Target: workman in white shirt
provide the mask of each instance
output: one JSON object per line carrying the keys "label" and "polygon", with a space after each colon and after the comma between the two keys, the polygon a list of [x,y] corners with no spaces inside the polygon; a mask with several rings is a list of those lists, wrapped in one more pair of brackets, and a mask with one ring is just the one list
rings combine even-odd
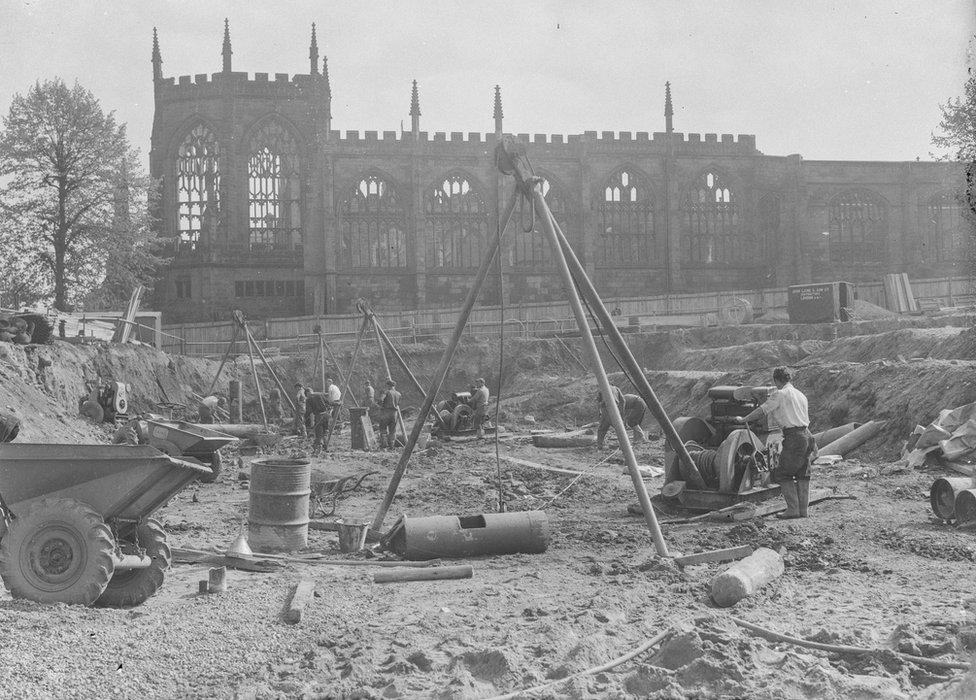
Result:
{"label": "workman in white shirt", "polygon": [[489,390],[483,377],[475,380],[475,386],[470,400],[470,404],[474,411],[472,418],[472,424],[476,431],[476,438],[484,438],[483,424],[487,416],[488,404],[490,395]]}
{"label": "workman in white shirt", "polygon": [[341,403],[341,391],[330,376],[326,378],[327,390],[326,389],[328,403],[334,406],[339,406]]}
{"label": "workman in white shirt", "polygon": [[780,426],[783,432],[783,442],[778,465],[772,472],[771,479],[779,484],[787,505],[786,511],[775,516],[782,519],[804,518],[808,516],[810,467],[817,454],[816,442],[809,430],[808,402],[806,396],[793,386],[791,371],[785,367],[777,367],[773,372],[773,380],[776,388],[762,405],[743,418],[747,424],[766,415],[769,427]]}

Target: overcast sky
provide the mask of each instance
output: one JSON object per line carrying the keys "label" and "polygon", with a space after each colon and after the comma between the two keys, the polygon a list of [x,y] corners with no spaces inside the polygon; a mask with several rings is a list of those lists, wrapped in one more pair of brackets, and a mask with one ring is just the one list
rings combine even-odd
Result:
{"label": "overcast sky", "polygon": [[101,0],[0,0],[0,112],[6,114],[13,94],[26,91],[36,79],[58,76],[87,86],[129,126],[130,139],[147,155],[153,110],[150,56],[152,27],[158,27],[165,76],[219,72],[223,19],[230,18],[235,71],[307,73],[310,23],[317,22],[320,53],[328,55],[333,96],[333,129],[392,131],[409,122],[410,80],[419,81],[423,131],[492,131],[493,85],[502,86],[506,132],[570,134],[586,131],[663,131],[663,82],[672,81],[676,131],[756,134],[760,151],[777,156],[797,152],[810,159],[926,160],[931,152],[930,137],[939,120],[938,104],[961,93],[966,76],[967,47],[976,27],[976,0],[721,0],[577,2],[343,1],[264,2],[219,0],[129,2]]}

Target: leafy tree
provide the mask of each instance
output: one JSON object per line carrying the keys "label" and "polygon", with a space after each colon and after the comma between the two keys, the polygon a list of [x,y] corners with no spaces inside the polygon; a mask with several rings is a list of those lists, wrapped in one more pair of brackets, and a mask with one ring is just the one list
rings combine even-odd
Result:
{"label": "leafy tree", "polygon": [[933,134],[932,141],[933,145],[948,152],[942,159],[959,161],[965,167],[965,178],[958,188],[957,197],[960,203],[964,219],[968,225],[968,234],[965,249],[970,271],[976,274],[976,75],[971,69],[970,76],[964,86],[964,96],[952,98],[940,106],[942,114],[938,133]]}
{"label": "leafy tree", "polygon": [[[31,288],[40,294],[47,284],[56,309],[67,310],[87,296],[93,301],[108,301],[120,296],[127,298],[133,284],[149,282],[158,260],[153,253],[154,241],[149,224],[148,182],[140,171],[137,152],[129,146],[125,125],[117,123],[113,112],[105,113],[95,95],[77,83],[70,89],[60,78],[35,84],[25,95],[15,95],[0,134],[0,211],[4,217],[0,229],[14,244],[0,248],[0,267],[23,270],[16,279],[21,287],[28,280]],[[125,295],[119,294],[122,285],[130,285]],[[6,283],[11,290],[18,285]]]}

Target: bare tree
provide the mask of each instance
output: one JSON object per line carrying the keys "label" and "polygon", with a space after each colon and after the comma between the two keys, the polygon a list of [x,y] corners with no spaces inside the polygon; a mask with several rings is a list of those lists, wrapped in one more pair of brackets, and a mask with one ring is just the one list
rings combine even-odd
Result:
{"label": "bare tree", "polygon": [[146,199],[146,182],[139,169],[137,153],[129,145],[124,124],[117,124],[113,112],[105,113],[95,95],[77,83],[71,89],[60,79],[38,82],[24,95],[15,95],[0,134],[0,205],[5,221],[1,228],[20,238],[18,250],[0,251],[0,256],[30,260],[50,279],[55,309],[65,310],[104,283],[107,277],[124,278],[129,272],[140,281],[150,280],[156,260],[152,254],[147,209],[136,207],[136,215],[132,216],[132,203]]}

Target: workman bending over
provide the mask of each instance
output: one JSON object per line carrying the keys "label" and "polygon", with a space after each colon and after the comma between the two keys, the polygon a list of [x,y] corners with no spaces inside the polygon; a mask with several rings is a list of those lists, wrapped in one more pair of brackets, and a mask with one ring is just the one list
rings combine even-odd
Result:
{"label": "workman bending over", "polygon": [[[646,439],[646,435],[641,426],[647,408],[645,402],[639,396],[632,394],[623,394],[618,387],[611,385],[611,393],[626,427],[633,428],[633,442],[640,442]],[[600,414],[600,422],[597,432],[597,449],[604,450],[605,436],[612,425],[609,411],[604,403],[602,394],[599,390],[596,396]]]}
{"label": "workman bending over", "polygon": [[386,382],[386,389],[381,395],[378,403],[379,445],[381,449],[395,449],[396,443],[397,412],[402,395],[395,388],[396,382],[389,378]]}
{"label": "workman bending over", "polygon": [[483,424],[486,418],[490,393],[483,378],[478,378],[475,382],[475,386],[470,400],[470,404],[474,411],[472,418],[472,424],[476,431],[476,438],[484,438]]}
{"label": "workman bending over", "polygon": [[785,367],[777,367],[773,372],[773,380],[776,388],[762,405],[743,418],[747,424],[765,415],[769,426],[780,426],[783,431],[783,442],[778,465],[771,473],[771,479],[779,484],[787,505],[786,511],[775,516],[782,519],[804,518],[808,516],[810,467],[817,454],[816,442],[809,430],[808,401],[804,394],[794,387],[790,370]]}
{"label": "workman bending over", "polygon": [[218,406],[223,405],[223,399],[211,394],[201,400],[198,409],[198,415],[199,423],[204,424],[212,424],[216,422],[215,419]]}
{"label": "workman bending over", "polygon": [[301,382],[297,382],[294,386],[295,390],[294,400],[295,406],[295,411],[293,419],[293,430],[295,434],[301,437],[307,437],[307,433],[305,424],[306,404],[306,395],[305,388]]}

